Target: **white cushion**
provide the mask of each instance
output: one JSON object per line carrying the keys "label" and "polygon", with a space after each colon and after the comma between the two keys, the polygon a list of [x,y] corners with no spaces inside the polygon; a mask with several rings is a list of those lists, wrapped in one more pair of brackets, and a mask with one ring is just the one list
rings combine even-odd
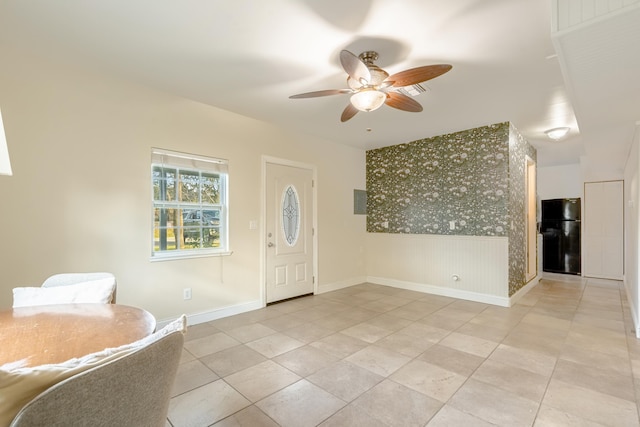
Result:
{"label": "white cushion", "polygon": [[13,308],[18,307],[70,303],[111,303],[116,284],[110,279],[101,279],[72,285],[53,287],[18,287],[13,289]]}
{"label": "white cushion", "polygon": [[39,394],[55,384],[79,373],[127,355],[154,342],[170,333],[179,331],[184,333],[186,329],[186,315],[182,316],[159,331],[133,343],[114,348],[107,349],[78,358],[71,359],[59,364],[42,365],[29,368],[14,368],[12,363],[0,366],[0,427],[8,426],[20,409]]}
{"label": "white cushion", "polygon": [[47,287],[64,286],[93,281],[106,279],[116,282],[116,278],[112,273],[104,272],[90,272],[88,273],[61,273],[50,276],[42,283],[41,287]]}

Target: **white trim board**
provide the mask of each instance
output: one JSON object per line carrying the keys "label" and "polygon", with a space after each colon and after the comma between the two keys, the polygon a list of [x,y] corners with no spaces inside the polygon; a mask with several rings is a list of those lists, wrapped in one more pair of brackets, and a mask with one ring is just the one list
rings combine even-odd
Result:
{"label": "white trim board", "polygon": [[[313,294],[320,294],[347,288],[365,283],[371,283],[430,294],[445,296],[506,307],[510,307],[538,284],[541,276],[537,276],[510,298],[447,288],[431,285],[374,277],[359,277],[324,285],[319,285],[317,291]],[[260,309],[266,307],[260,300],[250,302],[199,313],[187,315],[187,323],[191,326],[235,315]],[[157,320],[157,330],[172,322],[176,318]],[[640,337],[640,329],[637,329],[638,337]]]}
{"label": "white trim board", "polygon": [[366,282],[389,286],[397,288],[437,295],[479,302],[506,307],[510,306],[509,298],[501,296],[485,294],[462,290],[442,287],[428,284],[424,284],[377,277],[368,277]]}
{"label": "white trim board", "polygon": [[377,277],[368,277],[366,282],[425,293],[484,303],[494,305],[505,307],[511,307],[522,297],[538,284],[541,276],[538,275],[511,297],[507,297],[495,295],[484,294],[463,290],[442,287],[433,285],[417,283]]}
{"label": "white trim board", "polygon": [[[637,307],[633,304],[628,304],[629,310],[632,317],[634,328],[636,338],[640,338],[640,328],[639,317],[636,309]],[[626,276],[623,282],[623,286],[625,290],[625,295],[628,301],[632,301],[632,295],[630,285],[627,281]]]}
{"label": "white trim board", "polygon": [[509,307],[514,305],[524,296],[540,282],[541,276],[539,272],[534,278],[521,288],[513,295],[509,299]]}
{"label": "white trim board", "polygon": [[317,289],[316,294],[321,294],[342,289],[349,288],[349,287],[365,283],[367,282],[367,278],[363,276],[364,277],[358,277],[342,281],[340,281],[323,285],[318,285]]}
{"label": "white trim board", "polygon": [[[191,326],[243,313],[259,309],[266,307],[262,302],[257,300],[250,302],[236,305],[199,313],[187,315],[187,324]],[[156,329],[160,329],[176,319],[174,318],[158,320]]]}

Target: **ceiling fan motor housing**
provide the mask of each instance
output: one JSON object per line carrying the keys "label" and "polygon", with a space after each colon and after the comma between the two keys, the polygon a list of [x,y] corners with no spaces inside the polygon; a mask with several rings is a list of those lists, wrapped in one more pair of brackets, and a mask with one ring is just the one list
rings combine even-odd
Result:
{"label": "ceiling fan motor housing", "polygon": [[368,68],[371,74],[371,78],[369,82],[358,81],[349,76],[347,79],[347,83],[350,88],[354,90],[362,89],[364,87],[378,88],[381,84],[389,75],[388,73],[374,64],[374,61],[378,59],[379,56],[377,52],[373,51],[367,51],[360,54],[359,58]]}

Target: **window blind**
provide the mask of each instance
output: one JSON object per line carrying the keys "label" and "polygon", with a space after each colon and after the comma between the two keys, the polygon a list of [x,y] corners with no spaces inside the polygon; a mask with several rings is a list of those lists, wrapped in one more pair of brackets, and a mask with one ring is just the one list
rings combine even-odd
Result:
{"label": "window blind", "polygon": [[154,148],[152,150],[152,163],[156,165],[192,169],[206,171],[222,174],[228,174],[228,161],[224,159],[213,158],[190,154]]}

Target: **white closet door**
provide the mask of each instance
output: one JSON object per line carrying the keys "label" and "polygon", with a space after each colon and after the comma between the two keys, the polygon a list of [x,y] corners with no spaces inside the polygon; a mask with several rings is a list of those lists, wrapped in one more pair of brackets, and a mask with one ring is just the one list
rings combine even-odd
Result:
{"label": "white closet door", "polygon": [[607,182],[585,183],[583,228],[584,232],[583,268],[584,276],[591,277],[622,280],[624,271],[624,250],[623,181],[609,181]]}

